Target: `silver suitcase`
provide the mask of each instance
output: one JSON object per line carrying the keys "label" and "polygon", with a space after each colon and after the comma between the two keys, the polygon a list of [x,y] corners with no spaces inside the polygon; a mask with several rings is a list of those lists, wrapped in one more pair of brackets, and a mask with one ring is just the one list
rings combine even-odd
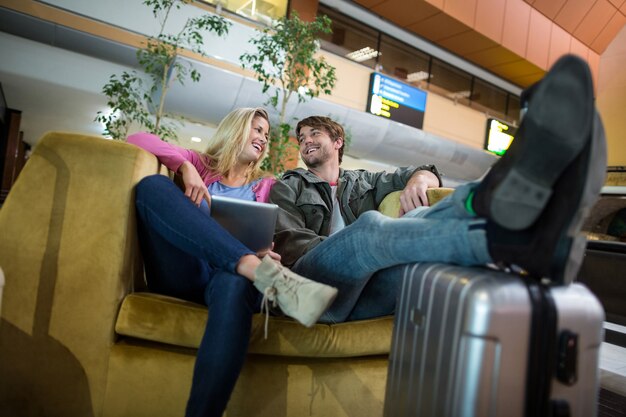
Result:
{"label": "silver suitcase", "polygon": [[406,266],[395,320],[386,391],[384,417],[505,416],[560,416],[583,417],[595,416],[597,410],[599,349],[602,341],[604,313],[600,303],[590,291],[581,284],[547,287],[503,272],[438,264],[415,264]]}

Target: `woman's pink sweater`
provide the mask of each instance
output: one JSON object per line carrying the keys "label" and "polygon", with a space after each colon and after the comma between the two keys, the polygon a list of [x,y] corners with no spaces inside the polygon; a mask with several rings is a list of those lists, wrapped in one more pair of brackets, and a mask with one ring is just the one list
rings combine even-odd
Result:
{"label": "woman's pink sweater", "polygon": [[[168,169],[177,173],[179,168],[186,160],[192,163],[207,186],[222,179],[222,176],[209,169],[202,161],[202,156],[195,151],[164,142],[157,136],[153,134],[145,132],[141,132],[128,136],[127,142],[137,146],[155,155],[161,163],[165,165]],[[263,202],[268,202],[270,189],[276,181],[273,177],[266,177],[261,179],[252,189],[256,197],[256,201]]]}

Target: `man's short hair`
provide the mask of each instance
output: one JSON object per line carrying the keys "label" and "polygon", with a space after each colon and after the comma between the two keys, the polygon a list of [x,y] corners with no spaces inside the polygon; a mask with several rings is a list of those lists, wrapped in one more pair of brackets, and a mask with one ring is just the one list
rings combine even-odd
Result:
{"label": "man's short hair", "polygon": [[330,118],[322,116],[311,116],[302,120],[297,124],[296,131],[296,137],[299,137],[301,128],[307,126],[311,128],[325,131],[333,141],[335,141],[340,138],[344,141],[343,142],[338,154],[339,156],[338,161],[341,165],[345,143],[345,132],[342,126]]}

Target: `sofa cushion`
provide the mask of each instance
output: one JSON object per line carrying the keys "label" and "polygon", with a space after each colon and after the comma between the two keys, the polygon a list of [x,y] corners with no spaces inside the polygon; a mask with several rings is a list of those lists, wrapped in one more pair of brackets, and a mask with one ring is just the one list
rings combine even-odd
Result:
{"label": "sofa cushion", "polygon": [[[383,200],[379,206],[378,211],[392,218],[397,218],[400,210],[400,196],[403,191],[394,191],[396,192],[389,193]],[[434,205],[439,201],[453,192],[454,188],[429,188],[426,193],[430,205]]]}
{"label": "sofa cushion", "polygon": [[[306,357],[356,357],[360,356],[385,355],[389,354],[394,317],[390,316],[367,320],[335,324],[317,324],[311,328],[306,328],[293,320],[281,317],[271,317],[269,323],[268,339],[264,339],[264,316],[256,314],[253,319],[249,352],[255,354]],[[136,292],[125,297],[118,316],[115,329],[118,334],[135,338],[185,347],[197,348],[202,338],[208,314],[205,306],[171,297],[150,293]]]}

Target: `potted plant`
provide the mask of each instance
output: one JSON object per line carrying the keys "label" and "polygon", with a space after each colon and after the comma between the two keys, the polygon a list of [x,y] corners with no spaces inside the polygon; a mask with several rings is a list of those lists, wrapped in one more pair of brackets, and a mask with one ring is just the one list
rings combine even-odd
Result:
{"label": "potted plant", "polygon": [[[95,120],[104,124],[105,128],[104,134],[114,139],[123,140],[127,137],[131,125],[135,124],[139,127],[157,135],[164,140],[176,138],[176,129],[179,118],[165,113],[164,108],[165,98],[171,81],[175,81],[183,84],[189,77],[194,83],[200,80],[200,73],[188,62],[177,59],[179,52],[184,49],[205,56],[203,49],[204,40],[202,32],[208,30],[222,36],[227,33],[231,24],[222,17],[208,14],[187,19],[183,27],[175,33],[169,33],[165,31],[166,24],[172,11],[192,2],[192,0],[144,0],[143,4],[151,8],[153,16],[160,22],[160,31],[156,37],[148,36],[145,46],[137,51],[138,64],[142,72],[134,71],[125,71],[120,75],[113,74],[101,90],[106,97],[110,112],[98,112]],[[173,121],[164,121],[166,116]]]}
{"label": "potted plant", "polygon": [[[262,85],[262,91],[270,96],[267,103],[276,110],[279,116],[278,126],[272,130],[270,142],[270,154],[264,162],[263,168],[271,172],[278,174],[284,171],[284,158],[292,145],[289,134],[293,127],[286,121],[287,104],[295,95],[300,103],[315,97],[321,93],[330,94],[335,84],[335,68],[318,55],[319,45],[318,36],[323,33],[331,33],[331,20],[326,16],[319,16],[312,22],[301,21],[296,12],[292,12],[290,16],[279,19],[273,26],[263,29],[249,42],[256,47],[256,51],[242,54],[240,58],[243,67],[254,70],[257,79]],[[275,87],[272,93],[269,93],[271,87]]]}

